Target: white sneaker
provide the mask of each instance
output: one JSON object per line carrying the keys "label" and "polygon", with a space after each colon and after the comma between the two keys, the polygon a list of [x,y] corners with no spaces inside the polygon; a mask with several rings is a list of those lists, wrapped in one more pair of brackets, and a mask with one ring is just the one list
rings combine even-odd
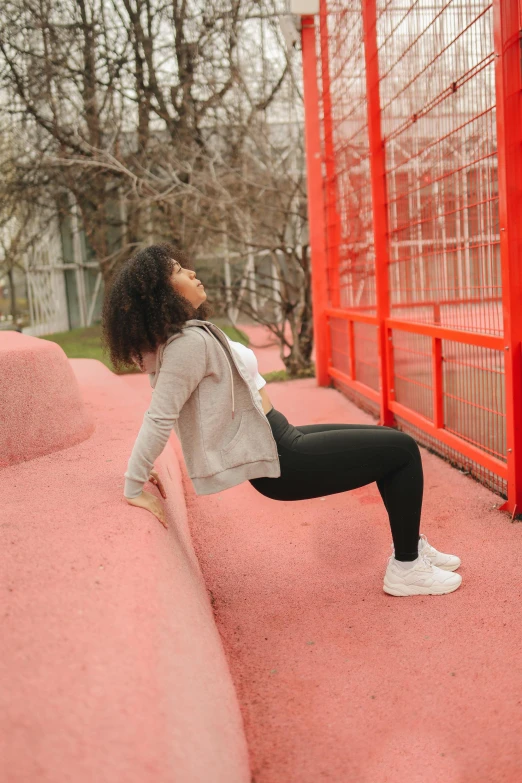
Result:
{"label": "white sneaker", "polygon": [[460,558],[454,555],[441,553],[428,543],[427,537],[421,533],[419,543],[419,554],[422,553],[427,555],[432,564],[446,571],[455,571],[461,564]]}
{"label": "white sneaker", "polygon": [[[420,534],[420,538],[418,546],[418,550],[419,554],[425,554],[433,565],[447,571],[455,571],[461,564],[460,558],[454,555],[442,553],[429,544],[427,538],[424,534]],[[391,546],[393,555],[395,555],[393,543]]]}
{"label": "white sneaker", "polygon": [[461,585],[462,578],[459,574],[451,573],[432,564],[427,555],[422,552],[411,568],[405,569],[400,566],[392,555],[388,558],[388,564],[384,578],[384,592],[396,596],[423,595],[438,595],[453,592]]}

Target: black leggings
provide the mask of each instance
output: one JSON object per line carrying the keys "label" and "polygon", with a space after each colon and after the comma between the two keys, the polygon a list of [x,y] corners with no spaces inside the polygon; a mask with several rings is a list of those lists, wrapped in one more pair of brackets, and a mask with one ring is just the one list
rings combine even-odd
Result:
{"label": "black leggings", "polygon": [[419,449],[413,437],[394,429],[375,425],[321,424],[294,427],[279,410],[272,409],[267,415],[278,449],[282,476],[275,478],[262,477],[250,481],[253,487],[263,495],[276,500],[303,500],[351,490],[376,481],[389,517],[396,559],[408,562],[417,558],[420,520],[423,491],[423,472]]}

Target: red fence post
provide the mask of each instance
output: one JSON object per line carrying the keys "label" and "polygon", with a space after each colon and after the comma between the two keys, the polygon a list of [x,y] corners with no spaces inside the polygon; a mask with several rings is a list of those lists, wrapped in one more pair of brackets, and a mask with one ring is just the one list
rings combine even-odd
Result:
{"label": "red fence post", "polygon": [[362,0],[362,8],[366,73],[368,126],[369,140],[375,262],[377,302],[377,313],[379,336],[380,388],[380,424],[387,426],[393,425],[393,415],[389,407],[390,397],[393,393],[390,384],[392,377],[392,368],[391,331],[387,328],[386,321],[390,314],[388,268],[388,225],[385,170],[385,153],[381,128],[381,117],[376,19],[376,0]]}
{"label": "red fence post", "polygon": [[326,211],[327,223],[326,227],[327,247],[327,266],[329,274],[328,280],[330,292],[331,306],[335,308],[340,307],[340,258],[339,251],[341,242],[340,219],[337,207],[337,189],[335,155],[334,149],[329,58],[329,43],[327,9],[327,0],[321,0],[320,7],[321,74],[322,82],[323,118],[326,178]]}
{"label": "red fence post", "polygon": [[303,16],[301,21],[305,122],[305,136],[307,171],[308,208],[312,277],[313,314],[316,374],[318,386],[328,386],[330,382],[328,366],[330,355],[330,338],[326,312],[328,306],[326,236],[320,128],[319,95],[317,81],[317,60],[314,16]]}
{"label": "red fence post", "polygon": [[503,507],[514,515],[522,513],[522,369],[521,350],[522,328],[522,39],[521,31],[522,19],[522,0],[494,0],[494,32],[496,63],[496,102],[499,202],[500,246],[502,269],[502,290],[505,346],[505,382],[508,480],[508,501]]}

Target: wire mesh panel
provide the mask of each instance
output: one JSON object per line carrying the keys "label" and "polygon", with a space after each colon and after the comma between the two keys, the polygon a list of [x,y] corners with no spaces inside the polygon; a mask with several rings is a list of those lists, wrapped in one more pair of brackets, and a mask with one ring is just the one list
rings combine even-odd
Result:
{"label": "wire mesh panel", "polygon": [[420,335],[394,330],[393,335],[393,364],[394,370],[393,393],[395,400],[429,419],[433,419],[433,376],[431,339],[424,335]]}
{"label": "wire mesh panel", "polygon": [[436,437],[430,435],[420,428],[397,416],[396,421],[397,426],[408,433],[430,450],[442,456],[454,466],[469,474],[492,490],[505,497],[507,489],[506,480],[495,472],[486,468],[467,456],[460,450],[449,446],[443,443]]}
{"label": "wire mesh panel", "polygon": [[377,391],[379,388],[379,364],[376,326],[366,323],[361,323],[355,322],[353,326],[354,332],[355,373],[357,380],[369,387]]}
{"label": "wire mesh panel", "polygon": [[[339,302],[341,307],[364,309],[367,313],[375,312],[375,259],[373,241],[372,211],[363,31],[360,1],[347,3],[342,0],[334,0],[321,6],[321,44],[323,84],[329,76],[329,102],[323,89],[323,128],[326,158],[326,176],[325,180],[327,223],[327,252],[330,259],[334,257],[338,266]],[[334,300],[331,279],[329,285],[330,303]]]}
{"label": "wire mesh panel", "polygon": [[[498,206],[493,23],[492,6],[485,2],[471,3],[459,0],[442,4],[421,0],[410,5],[377,0],[377,39],[379,51],[381,114],[386,156],[386,179],[388,199],[390,315],[395,318],[492,335],[502,335],[501,269]],[[441,354],[443,409],[444,429],[504,461],[506,455],[502,359],[500,352],[444,340]],[[430,338],[393,330],[396,400],[433,420],[432,349]],[[421,340],[426,350],[412,347]],[[402,369],[396,364],[402,358]]]}
{"label": "wire mesh panel", "polygon": [[[329,270],[332,377],[339,389],[374,410],[376,402],[394,415],[397,424],[498,491],[505,492],[507,447],[499,198],[493,5],[485,1],[451,0],[437,4],[430,0],[322,0],[319,48],[321,60],[322,126],[325,161],[326,246]],[[382,207],[382,170],[374,159],[384,154],[385,211]],[[369,140],[368,106],[371,112],[372,157]],[[387,392],[379,398],[374,394],[384,386]]]}
{"label": "wire mesh panel", "polygon": [[378,0],[377,35],[379,54],[382,130],[385,139],[388,201],[391,315],[489,334],[501,334],[502,324],[495,110],[494,50],[492,6],[485,2],[419,0],[411,4]]}
{"label": "wire mesh panel", "polygon": [[500,459],[505,461],[506,447],[504,373],[504,357],[502,352],[471,345],[464,345],[449,341],[442,341],[444,384],[444,419],[446,429]]}
{"label": "wire mesh panel", "polygon": [[379,407],[378,403],[368,397],[363,393],[357,391],[352,387],[335,378],[333,380],[334,388],[338,389],[341,393],[353,402],[359,407],[369,413],[377,419],[379,416]]}
{"label": "wire mesh panel", "polygon": [[330,319],[330,334],[331,358],[333,366],[348,376],[353,377],[351,360],[352,356],[352,342],[350,338],[348,321],[341,319]]}

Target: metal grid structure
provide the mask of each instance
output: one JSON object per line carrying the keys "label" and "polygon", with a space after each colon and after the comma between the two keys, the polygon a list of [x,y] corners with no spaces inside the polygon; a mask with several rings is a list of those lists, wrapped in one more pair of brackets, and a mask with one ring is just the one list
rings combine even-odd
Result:
{"label": "metal grid structure", "polygon": [[401,427],[508,498],[505,506],[514,515],[522,510],[522,368],[521,364],[522,298],[522,0],[449,0],[438,4],[430,0],[321,0],[319,16],[302,18],[305,103],[318,383],[334,383],[358,402],[379,413],[381,423]]}

